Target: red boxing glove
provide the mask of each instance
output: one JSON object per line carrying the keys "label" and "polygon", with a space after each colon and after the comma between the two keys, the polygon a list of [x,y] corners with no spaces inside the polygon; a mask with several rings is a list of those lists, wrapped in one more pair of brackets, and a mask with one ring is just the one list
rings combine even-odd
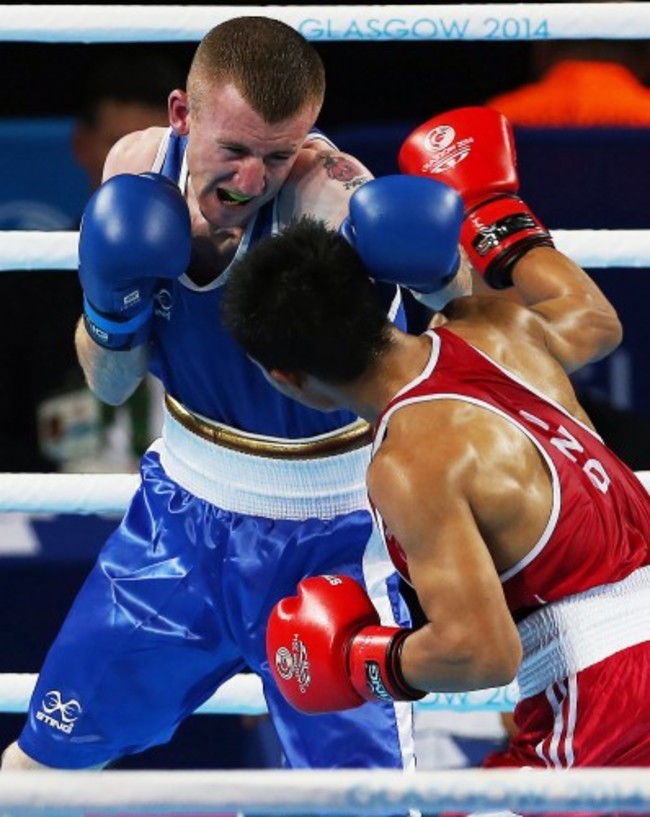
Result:
{"label": "red boxing glove", "polygon": [[554,246],[549,232],[516,193],[519,188],[513,132],[507,119],[496,110],[480,107],[469,107],[455,110],[428,120],[409,135],[400,149],[398,160],[401,171],[408,174],[434,177],[448,184],[461,194],[465,205],[465,217],[461,231],[461,242],[472,264],[494,289],[512,287],[512,270],[516,262],[534,246]]}
{"label": "red boxing glove", "polygon": [[426,694],[410,687],[402,676],[400,662],[401,645],[412,630],[402,628],[381,626],[378,614],[363,588],[353,579],[342,576],[316,576],[301,581],[298,586],[298,595],[282,599],[274,608],[269,619],[266,641],[267,654],[273,676],[285,699],[298,710],[307,713],[333,712],[355,708],[370,700],[417,700]]}

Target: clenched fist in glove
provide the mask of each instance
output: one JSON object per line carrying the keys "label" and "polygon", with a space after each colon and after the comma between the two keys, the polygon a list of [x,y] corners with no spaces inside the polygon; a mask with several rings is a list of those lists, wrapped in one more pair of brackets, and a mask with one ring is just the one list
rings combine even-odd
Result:
{"label": "clenched fist in glove", "polygon": [[312,713],[339,711],[354,708],[370,700],[417,700],[426,694],[410,687],[402,676],[400,656],[403,642],[412,631],[404,628],[381,626],[379,616],[363,588],[352,577],[323,575],[305,579],[298,584],[298,595],[282,599],[274,608],[269,619],[266,642],[267,654],[273,675],[285,699],[301,712]]}
{"label": "clenched fist in glove", "polygon": [[152,173],[117,175],[104,182],[91,198],[85,209],[80,229],[79,244],[79,276],[84,295],[84,320],[87,331],[96,343],[105,348],[117,351],[130,349],[147,341],[153,312],[153,293],[159,279],[179,278],[189,265],[192,238],[189,209],[177,185],[163,175]]}
{"label": "clenched fist in glove", "polygon": [[517,260],[535,246],[554,246],[549,232],[517,194],[519,187],[513,134],[507,119],[495,109],[468,106],[432,118],[412,132],[401,147],[398,160],[401,172],[438,179],[455,188],[462,196],[465,207],[465,216],[461,233],[461,242],[472,264],[492,288],[501,289],[512,286],[512,270]]}
{"label": "clenched fist in glove", "polygon": [[436,180],[404,175],[391,175],[369,181],[354,192],[349,203],[349,215],[341,226],[341,232],[356,249],[369,273],[375,280],[394,283],[409,288],[416,298],[432,309],[440,308],[441,291],[445,290],[458,272],[460,263],[459,249],[460,231],[463,218],[463,202],[458,193],[448,185]]}

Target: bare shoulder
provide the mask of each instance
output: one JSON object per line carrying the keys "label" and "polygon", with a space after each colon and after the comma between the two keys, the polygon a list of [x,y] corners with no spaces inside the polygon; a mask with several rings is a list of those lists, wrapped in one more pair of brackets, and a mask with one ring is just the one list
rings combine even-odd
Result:
{"label": "bare shoulder", "polygon": [[[368,490],[372,501],[408,555],[425,558],[424,549],[434,546],[443,548],[445,538],[455,542],[460,534],[480,522],[483,531],[497,532],[513,524],[511,516],[518,514],[534,477],[545,478],[544,468],[535,449],[524,434],[514,433],[511,423],[492,412],[463,400],[439,399],[405,406],[392,417],[387,439],[380,447],[368,470]],[[501,564],[504,555],[497,551],[496,558]]]}
{"label": "bare shoulder", "polygon": [[307,142],[301,149],[293,168],[280,197],[281,218],[286,222],[304,215],[310,215],[328,222],[331,227],[336,229],[348,213],[348,201],[356,189],[372,178],[372,174],[361,162],[351,155],[334,149],[321,139],[314,139]]}
{"label": "bare shoulder", "polygon": [[496,360],[517,370],[529,367],[529,354],[540,354],[552,362],[546,343],[546,335],[542,319],[528,308],[513,301],[493,297],[471,296],[453,301],[445,309],[446,326],[455,333]]}
{"label": "bare shoulder", "polygon": [[471,404],[448,400],[434,400],[403,407],[391,419],[389,433],[372,460],[368,473],[368,488],[371,498],[387,517],[392,517],[394,528],[400,528],[399,520],[404,519],[405,526],[412,527],[414,510],[425,509],[428,522],[449,512],[451,503],[468,496],[472,490],[472,480],[477,472],[477,464],[481,455],[475,439],[481,434],[478,427],[484,419]]}
{"label": "bare shoulder", "polygon": [[529,385],[542,391],[584,422],[590,422],[578,404],[573,386],[562,365],[550,348],[544,317],[519,304],[496,298],[471,297],[453,302],[450,309],[445,310],[447,321],[445,326],[457,335]]}
{"label": "bare shoulder", "polygon": [[152,127],[144,130],[133,132],[123,137],[114,144],[109,153],[105,163],[103,176],[104,180],[121,173],[142,173],[151,169],[162,139],[168,129],[161,127]]}
{"label": "bare shoulder", "polygon": [[478,326],[487,326],[508,332],[515,328],[525,332],[539,333],[539,319],[531,310],[514,299],[484,295],[460,298],[452,301],[445,310],[447,318],[456,322],[461,322]]}

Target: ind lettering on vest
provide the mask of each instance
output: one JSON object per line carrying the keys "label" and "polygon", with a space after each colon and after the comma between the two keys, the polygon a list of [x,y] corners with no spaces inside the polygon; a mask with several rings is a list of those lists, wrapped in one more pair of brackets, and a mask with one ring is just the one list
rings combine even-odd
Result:
{"label": "ind lettering on vest", "polygon": [[608,491],[611,480],[602,463],[597,459],[590,456],[581,442],[563,425],[559,425],[554,428],[542,419],[524,410],[520,410],[519,415],[528,422],[545,431],[550,444],[558,450],[568,459],[579,466],[595,487],[604,494]]}

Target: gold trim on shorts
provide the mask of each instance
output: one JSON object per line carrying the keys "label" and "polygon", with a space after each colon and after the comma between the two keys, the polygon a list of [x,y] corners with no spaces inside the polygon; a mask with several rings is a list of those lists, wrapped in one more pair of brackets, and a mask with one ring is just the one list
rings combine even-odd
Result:
{"label": "gold trim on shorts", "polygon": [[195,415],[166,392],[164,398],[166,407],[172,417],[187,430],[210,442],[235,451],[269,458],[288,459],[309,459],[337,455],[358,449],[371,443],[372,437],[372,427],[365,421],[361,420],[337,434],[323,438],[293,441],[280,441],[249,436],[234,429],[215,424]]}

